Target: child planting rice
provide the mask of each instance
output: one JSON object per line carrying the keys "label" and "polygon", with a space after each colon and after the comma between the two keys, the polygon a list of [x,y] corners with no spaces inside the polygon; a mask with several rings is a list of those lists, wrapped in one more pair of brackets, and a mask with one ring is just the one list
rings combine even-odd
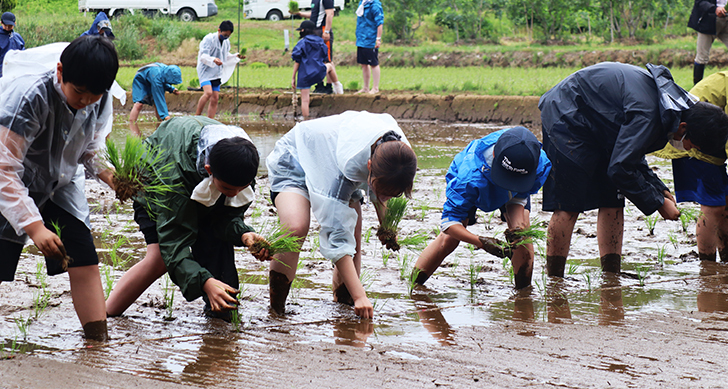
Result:
{"label": "child planting rice", "polygon": [[[446,176],[447,186],[446,193],[447,199],[443,207],[441,233],[421,254],[413,270],[416,275],[416,283],[424,284],[448,255],[453,252],[462,240],[499,257],[511,257],[515,276],[515,288],[520,289],[529,286],[532,278],[534,255],[532,243],[518,244],[525,237],[523,231],[529,231],[530,194],[537,193],[547,178],[552,165],[541,148],[541,144],[531,132],[521,126],[492,133],[471,143],[454,158]],[[492,238],[480,237],[468,231],[467,226],[475,224],[477,208],[489,213],[500,209],[508,224],[507,244]]]}
{"label": "child planting rice", "polygon": [[[109,297],[107,307],[109,315],[120,315],[132,303],[156,280],[167,272],[189,302],[202,296],[206,303],[205,312],[211,316],[226,319],[239,302],[234,297],[238,292],[239,281],[234,259],[234,246],[250,246],[265,239],[244,223],[243,215],[254,199],[253,185],[259,162],[257,150],[245,132],[238,127],[224,125],[214,120],[202,117],[181,117],[167,120],[145,141],[153,151],[156,147],[164,151],[152,166],[156,169],[174,164],[161,178],[163,184],[174,187],[173,191],[158,193],[147,192],[134,200],[135,218],[147,242],[146,257],[125,273]],[[269,258],[268,250],[263,249],[256,253],[258,259],[265,260]]]}
{"label": "child planting rice", "polygon": [[[369,190],[379,218],[383,217],[383,204],[391,198],[403,195],[409,197],[417,167],[415,155],[401,129],[390,115],[348,111],[342,114],[300,123],[279,140],[266,161],[271,185],[271,197],[277,209],[281,225],[291,230],[293,235],[301,239],[300,244],[308,233],[312,210],[320,225],[320,250],[322,255],[334,263],[333,286],[335,301],[353,305],[355,314],[363,318],[371,318],[374,310],[359,279],[361,268],[361,234],[363,189]],[[275,255],[278,261],[272,261],[270,271],[270,298],[272,311],[280,314],[284,313],[286,300],[295,275],[300,254],[292,252]]]}

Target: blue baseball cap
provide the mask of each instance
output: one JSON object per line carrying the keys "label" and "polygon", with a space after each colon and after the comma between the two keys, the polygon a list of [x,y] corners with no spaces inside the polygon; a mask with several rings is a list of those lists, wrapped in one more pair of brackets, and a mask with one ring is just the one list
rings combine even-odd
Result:
{"label": "blue baseball cap", "polygon": [[533,186],[536,180],[540,156],[541,144],[537,139],[534,134],[525,128],[518,126],[504,132],[495,144],[493,164],[491,168],[491,179],[497,186],[510,191],[520,193],[528,192]]}
{"label": "blue baseball cap", "polygon": [[15,24],[16,18],[14,14],[10,12],[7,12],[3,13],[1,18],[2,24],[7,25],[15,26]]}

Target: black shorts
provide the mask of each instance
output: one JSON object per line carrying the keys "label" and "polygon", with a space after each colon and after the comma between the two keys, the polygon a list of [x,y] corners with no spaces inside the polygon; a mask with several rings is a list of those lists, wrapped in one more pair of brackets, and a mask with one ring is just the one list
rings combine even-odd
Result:
{"label": "black shorts", "polygon": [[543,136],[543,148],[552,164],[552,168],[543,188],[543,211],[550,211],[560,210],[570,212],[582,212],[593,209],[602,208],[623,208],[625,204],[624,196],[612,182],[607,175],[609,160],[607,156],[596,156],[591,160],[577,163],[568,158],[553,145],[544,131]]}
{"label": "black shorts", "polygon": [[[477,224],[477,214],[476,216],[477,207],[472,207],[468,213],[468,221],[467,225],[470,226]],[[506,205],[502,205],[499,209],[501,213],[501,220],[505,222]],[[523,208],[529,211],[531,210],[531,206],[530,195],[527,199],[527,203]]]}
{"label": "black shorts", "polygon": [[378,53],[378,48],[369,48],[357,47],[357,63],[362,65],[379,66]]}
{"label": "black shorts", "polygon": [[[95,265],[99,263],[91,232],[84,222],[80,221],[72,215],[50,201],[42,207],[41,212],[45,226],[51,231],[56,232],[51,222],[61,227],[61,238],[68,256],[74,259],[68,264],[68,268]],[[13,281],[24,245],[18,243],[0,239],[0,255],[1,259],[0,272],[0,281]],[[60,261],[45,257],[47,272],[51,276],[63,273]]]}
{"label": "black shorts", "polygon": [[159,240],[156,228],[156,222],[152,220],[146,210],[141,204],[134,200],[133,204],[134,214],[134,218],[135,222],[139,225],[139,229],[143,234],[147,245],[159,243]]}

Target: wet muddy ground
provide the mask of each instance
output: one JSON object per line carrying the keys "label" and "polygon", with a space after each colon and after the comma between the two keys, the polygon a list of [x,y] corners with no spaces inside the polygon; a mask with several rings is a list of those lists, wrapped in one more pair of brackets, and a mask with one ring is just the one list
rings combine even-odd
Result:
{"label": "wet muddy ground", "polygon": [[[418,254],[436,235],[444,196],[444,174],[453,156],[472,139],[491,132],[496,126],[401,122],[419,157],[420,168],[407,214],[400,225],[400,236],[406,238],[399,253],[384,250],[374,235],[377,223],[372,205],[365,205],[362,279],[375,308],[374,321],[358,320],[350,307],[332,302],[331,284],[332,266],[317,252],[318,225],[313,221],[284,317],[271,316],[268,311],[267,268],[243,249],[235,251],[243,295],[239,326],[202,316],[203,301],[186,302],[175,286],[161,278],[122,317],[109,319],[110,343],[85,342],[71,302],[66,274],[46,279],[42,258],[32,245],[25,249],[14,283],[0,283],[0,338],[4,340],[3,356],[25,354],[0,362],[0,387],[150,387],[198,386],[203,387],[523,387],[723,387],[728,335],[728,267],[720,263],[701,263],[696,256],[694,220],[685,223],[658,220],[651,235],[645,217],[630,203],[625,210],[623,276],[602,276],[599,269],[595,211],[584,214],[577,221],[565,279],[550,279],[543,274],[545,262],[538,248],[532,288],[514,292],[509,263],[462,244],[424,286],[412,289],[407,279]],[[109,189],[94,182],[87,182],[93,229],[102,262],[102,282],[107,289],[144,254],[144,241],[132,219],[130,206],[118,204]],[[264,157],[292,123],[256,121],[243,123]],[[277,220],[265,188],[247,214],[247,223],[259,229]],[[495,216],[478,213],[479,223],[471,228],[476,234],[501,237],[506,225]],[[648,158],[660,178],[672,183],[669,162]],[[551,215],[540,211],[541,195],[534,195],[532,221],[547,221]],[[683,205],[697,215],[698,205]],[[258,188],[268,187],[264,177]]]}

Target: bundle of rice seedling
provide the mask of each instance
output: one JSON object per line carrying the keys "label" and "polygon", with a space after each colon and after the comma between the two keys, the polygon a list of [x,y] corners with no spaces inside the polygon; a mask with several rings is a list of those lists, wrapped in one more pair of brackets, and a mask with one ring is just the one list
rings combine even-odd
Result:
{"label": "bundle of rice seedling", "polygon": [[[63,244],[59,248],[61,252],[61,256],[59,257],[51,258],[60,261],[61,265],[63,271],[67,271],[68,264],[74,261],[67,253]],[[51,221],[50,223],[59,239],[61,238],[61,231],[63,227],[59,225],[56,221]]]}
{"label": "bundle of rice seedling", "polygon": [[386,248],[397,252],[401,247],[397,241],[397,228],[405,213],[408,202],[408,199],[401,197],[396,197],[391,199],[387,202],[386,209],[387,207],[382,223],[377,230],[377,236],[382,244],[386,246]]}
{"label": "bundle of rice seedling", "polygon": [[288,6],[290,15],[291,14],[297,14],[299,11],[299,5],[297,1],[292,1],[289,1]]}
{"label": "bundle of rice seedling", "polygon": [[295,252],[301,252],[300,237],[292,236],[292,232],[286,227],[277,224],[268,230],[261,233],[265,240],[258,241],[249,247],[249,250],[254,257],[260,260],[264,260],[267,258],[261,258],[261,251],[268,249],[269,258],[278,253]]}
{"label": "bundle of rice seedling", "polygon": [[[131,135],[127,135],[125,146],[122,151],[110,138],[106,142],[106,158],[109,165],[114,168],[113,182],[115,187],[116,198],[123,202],[138,195],[160,195],[173,191],[173,186],[164,183],[162,175],[170,169],[173,165],[157,166],[161,158],[161,154],[158,150],[150,148],[141,138]],[[155,196],[148,196],[148,201],[156,204]]]}
{"label": "bundle of rice seedling", "polygon": [[511,248],[515,248],[521,245],[536,243],[544,240],[547,236],[546,227],[547,227],[545,222],[536,222],[526,229],[507,229],[505,232],[506,240]]}

